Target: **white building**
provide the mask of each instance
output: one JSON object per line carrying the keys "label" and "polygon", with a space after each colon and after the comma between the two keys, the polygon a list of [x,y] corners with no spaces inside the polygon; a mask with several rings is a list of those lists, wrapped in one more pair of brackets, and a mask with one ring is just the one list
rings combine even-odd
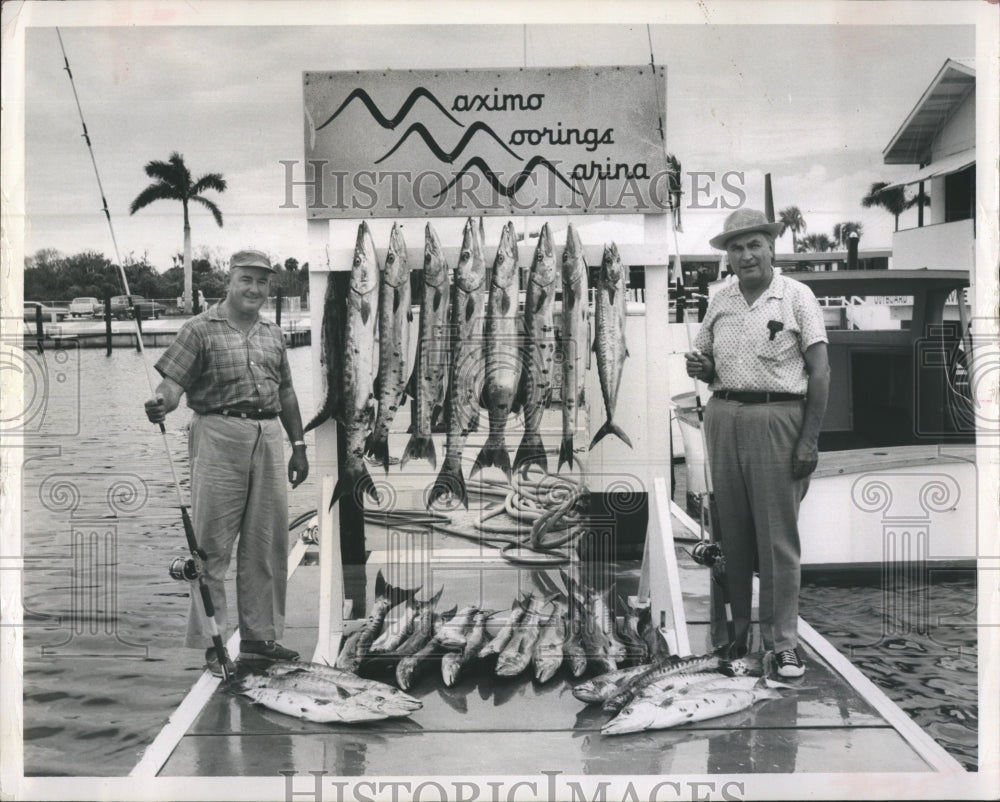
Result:
{"label": "white building", "polygon": [[976,142],[975,71],[973,59],[947,59],[883,152],[884,163],[915,165],[914,171],[893,184],[930,197],[930,207],[918,206],[918,226],[894,233],[892,269],[935,269],[968,270],[974,282],[975,248]]}

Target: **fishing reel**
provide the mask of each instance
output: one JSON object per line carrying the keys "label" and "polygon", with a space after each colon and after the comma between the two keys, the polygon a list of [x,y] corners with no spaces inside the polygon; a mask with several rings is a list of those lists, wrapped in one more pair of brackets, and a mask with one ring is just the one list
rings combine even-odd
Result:
{"label": "fishing reel", "polygon": [[698,564],[707,567],[712,567],[722,562],[724,558],[723,552],[721,546],[717,543],[706,540],[700,540],[694,547],[690,554],[693,560]]}
{"label": "fishing reel", "polygon": [[198,578],[201,574],[201,564],[192,557],[177,557],[171,562],[168,570],[171,578],[181,581],[192,581]]}

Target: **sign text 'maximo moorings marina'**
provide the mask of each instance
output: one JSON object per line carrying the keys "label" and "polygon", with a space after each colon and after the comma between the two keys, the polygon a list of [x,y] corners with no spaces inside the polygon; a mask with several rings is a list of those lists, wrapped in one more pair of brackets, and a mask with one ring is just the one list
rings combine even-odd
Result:
{"label": "sign text 'maximo moorings marina'", "polygon": [[647,66],[549,69],[312,72],[304,73],[306,190],[307,214],[311,218],[458,216],[470,214],[511,214],[652,213],[669,208],[671,181],[663,140],[665,72]]}

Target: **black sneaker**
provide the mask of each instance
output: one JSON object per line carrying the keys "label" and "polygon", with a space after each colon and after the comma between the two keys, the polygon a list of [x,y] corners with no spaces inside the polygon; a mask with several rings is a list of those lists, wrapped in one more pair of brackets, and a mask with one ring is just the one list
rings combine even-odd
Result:
{"label": "black sneaker", "polygon": [[235,665],[228,655],[224,653],[225,661],[225,673],[223,670],[223,666],[220,662],[215,647],[206,650],[205,656],[207,669],[213,676],[221,678],[230,677],[234,676],[236,669]]}
{"label": "black sneaker", "polygon": [[805,667],[796,649],[788,649],[777,653],[775,657],[777,665],[777,670],[779,675],[785,678],[795,678],[803,676]]}
{"label": "black sneaker", "polygon": [[242,640],[241,645],[240,659],[258,660],[289,661],[299,660],[299,653],[283,647],[275,641],[271,640],[264,641],[256,640]]}

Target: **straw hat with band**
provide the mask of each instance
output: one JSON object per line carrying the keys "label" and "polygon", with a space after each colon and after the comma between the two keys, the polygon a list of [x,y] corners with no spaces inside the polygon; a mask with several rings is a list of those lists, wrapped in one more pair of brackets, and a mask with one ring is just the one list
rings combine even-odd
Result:
{"label": "straw hat with band", "polygon": [[711,247],[726,251],[728,241],[734,237],[755,232],[765,233],[774,239],[782,233],[783,224],[768,221],[764,212],[758,210],[741,208],[729,215],[724,224],[723,232],[709,240]]}

